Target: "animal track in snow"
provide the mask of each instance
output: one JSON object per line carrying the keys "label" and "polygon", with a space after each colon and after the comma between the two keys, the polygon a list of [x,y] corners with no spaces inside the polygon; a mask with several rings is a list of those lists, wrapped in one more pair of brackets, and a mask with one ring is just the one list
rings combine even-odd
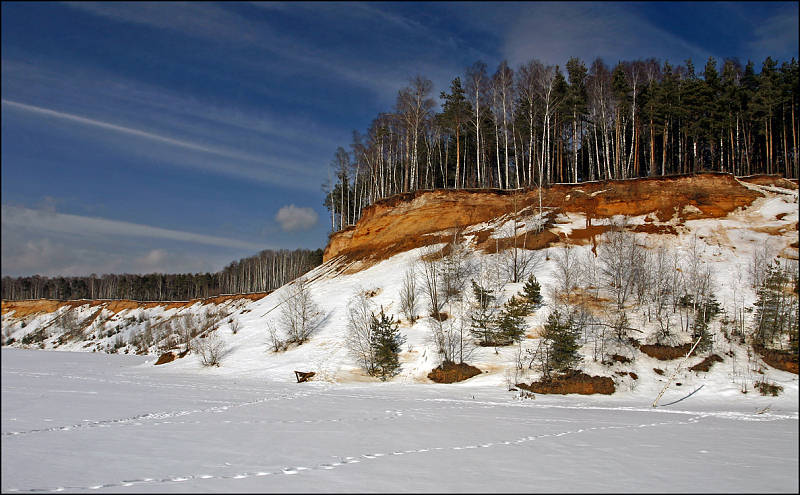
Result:
{"label": "animal track in snow", "polygon": [[363,460],[374,460],[379,458],[437,451],[459,451],[471,449],[518,445],[544,438],[555,438],[588,431],[614,429],[633,429],[662,426],[677,425],[687,425],[699,422],[705,416],[697,415],[683,421],[667,421],[650,423],[626,425],[615,425],[586,428],[521,437],[515,440],[507,440],[462,446],[436,447],[394,451],[389,454],[377,453],[363,454],[358,457],[353,456],[339,457],[339,462],[323,463],[310,467],[300,466],[279,468],[275,471],[267,471],[247,472],[228,475],[213,475],[207,474],[175,476],[159,479],[147,478],[121,481],[116,483],[110,483],[80,487],[58,487],[50,489],[32,488],[26,489],[10,488],[8,492],[53,492],[81,490],[97,490],[102,488],[129,487],[136,484],[155,483],[178,483],[193,480],[224,479],[243,479],[273,475],[298,475],[305,471],[317,471],[332,470],[345,465],[359,463]]}

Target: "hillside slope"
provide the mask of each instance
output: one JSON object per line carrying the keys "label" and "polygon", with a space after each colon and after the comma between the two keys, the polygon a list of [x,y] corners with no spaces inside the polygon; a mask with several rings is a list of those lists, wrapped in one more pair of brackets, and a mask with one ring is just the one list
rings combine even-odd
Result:
{"label": "hillside slope", "polygon": [[[379,308],[401,320],[400,329],[407,339],[400,354],[401,372],[391,381],[405,383],[432,383],[426,375],[442,361],[430,331],[437,325],[427,310],[412,326],[401,313],[400,294],[405,271],[414,269],[420,278],[420,259],[449,253],[447,243],[455,239],[470,270],[468,278],[495,283],[499,302],[521,291],[523,283],[502,280],[515,246],[531,248],[517,251],[530,265],[543,290],[544,304],[525,318],[525,334],[520,344],[500,347],[476,347],[466,361],[480,369],[481,374],[454,386],[484,385],[505,386],[539,380],[540,372],[529,365],[529,355],[537,349],[544,324],[553,310],[588,301],[583,307],[599,322],[610,322],[611,301],[582,271],[567,299],[556,289],[563,284],[563,261],[566,254],[586,264],[599,257],[613,232],[628,232],[653,257],[660,246],[676,256],[678,272],[692,259],[710,268],[714,295],[723,312],[710,322],[712,348],[691,358],[674,380],[682,384],[669,393],[685,395],[703,385],[704,393],[746,397],[756,382],[770,381],[783,387],[782,397],[797,401],[797,375],[767,366],[744,340],[732,337],[731,327],[751,328],[756,295],[748,271],[756,259],[776,257],[798,270],[798,192],[796,183],[771,177],[736,179],[729,175],[711,174],[698,176],[562,185],[543,190],[541,210],[537,190],[515,195],[489,191],[435,191],[415,193],[374,204],[354,228],[334,235],[325,253],[325,263],[304,277],[324,319],[308,341],[279,352],[272,351],[268,328],[279,329],[285,298],[294,290],[295,282],[266,295],[233,296],[187,303],[152,303],[73,301],[2,302],[4,345],[75,351],[146,352],[156,357],[168,349],[182,351],[182,326],[192,326],[202,337],[212,332],[222,339],[226,350],[219,367],[203,367],[195,353],[158,367],[164,371],[256,377],[276,381],[295,381],[293,370],[316,372],[315,380],[334,382],[378,382],[356,366],[345,345],[349,301],[363,292],[376,312]],[[596,336],[582,335],[581,369],[590,375],[611,377],[617,394],[654,398],[680,360],[659,360],[644,353],[640,345],[655,343],[657,327],[648,308],[628,302],[625,308],[636,345],[611,344],[598,356]],[[454,302],[443,309],[450,316],[442,325],[453,332],[468,324],[469,293],[466,289],[462,303]],[[678,345],[692,341],[680,308],[672,307],[671,344]],[[723,358],[707,372],[686,370],[713,353]],[[427,306],[422,293],[417,305]]]}

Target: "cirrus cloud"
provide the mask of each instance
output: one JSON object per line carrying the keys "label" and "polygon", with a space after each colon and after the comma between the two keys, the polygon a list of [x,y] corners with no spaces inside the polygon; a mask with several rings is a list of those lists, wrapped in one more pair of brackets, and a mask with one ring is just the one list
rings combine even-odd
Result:
{"label": "cirrus cloud", "polygon": [[281,207],[275,217],[275,219],[280,225],[282,230],[287,232],[292,231],[298,231],[307,230],[315,226],[318,220],[318,213],[311,208],[307,207],[298,207],[293,204]]}

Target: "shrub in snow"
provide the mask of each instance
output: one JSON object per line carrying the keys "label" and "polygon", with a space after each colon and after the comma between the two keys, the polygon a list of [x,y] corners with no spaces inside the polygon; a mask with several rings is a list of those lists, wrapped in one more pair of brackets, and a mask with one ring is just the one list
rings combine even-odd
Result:
{"label": "shrub in snow", "polygon": [[225,350],[225,343],[214,331],[205,338],[197,338],[192,343],[192,350],[199,356],[201,363],[205,366],[219,366],[220,362]]}

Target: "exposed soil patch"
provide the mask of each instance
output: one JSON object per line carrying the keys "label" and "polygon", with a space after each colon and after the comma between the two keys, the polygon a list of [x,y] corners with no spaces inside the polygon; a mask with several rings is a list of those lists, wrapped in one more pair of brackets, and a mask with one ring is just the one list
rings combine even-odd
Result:
{"label": "exposed soil patch", "polygon": [[437,383],[453,383],[463,381],[477,375],[481,374],[481,370],[475,367],[465,363],[458,363],[446,362],[435,368],[426,376],[431,380]]}
{"label": "exposed soil patch", "polygon": [[629,376],[635,380],[639,379],[637,374],[633,372],[618,371],[614,374],[621,376]]}
{"label": "exposed soil patch", "polygon": [[615,389],[613,379],[609,377],[591,376],[581,372],[574,372],[569,374],[555,377],[549,381],[534,382],[529,385],[524,383],[516,384],[518,388],[536,393],[547,394],[580,394],[584,395],[599,394],[604,394],[609,395],[614,393]]}
{"label": "exposed soil patch", "polygon": [[635,225],[631,230],[637,233],[656,234],[660,234],[677,235],[678,233],[674,226],[668,225],[657,225],[650,223],[645,224]]}
{"label": "exposed soil patch", "polygon": [[754,346],[754,350],[759,354],[760,354],[763,361],[774,368],[789,372],[794,374],[798,374],[798,358],[787,351],[784,351],[769,349],[759,346]]}
{"label": "exposed soil patch", "polygon": [[246,299],[253,301],[259,300],[269,294],[268,292],[260,293],[233,295],[223,295],[209,298],[170,302],[162,301],[143,302],[130,300],[54,300],[46,299],[15,301],[2,301],[2,315],[14,310],[14,317],[20,318],[34,314],[47,313],[52,313],[65,306],[71,309],[87,305],[91,307],[97,307],[107,310],[113,314],[128,310],[162,307],[166,310],[187,307],[197,303],[206,304],[220,304],[232,300]]}
{"label": "exposed soil patch", "polygon": [[632,362],[631,361],[631,359],[627,357],[617,354],[615,354],[610,357],[611,361],[616,362],[623,363],[623,364]]}
{"label": "exposed soil patch", "polygon": [[573,229],[571,233],[567,236],[565,234],[561,234],[563,237],[562,241],[568,241],[576,245],[585,245],[591,242],[591,243],[595,244],[595,237],[603,234],[611,229],[611,226],[605,225],[596,225],[581,229]]}
{"label": "exposed soil patch", "polygon": [[520,234],[516,237],[498,238],[491,238],[483,233],[487,231],[480,231],[481,235],[476,237],[477,248],[488,254],[494,254],[514,247],[516,241],[516,247],[520,249],[535,250],[542,249],[560,241],[560,236],[546,229],[538,233],[531,232]]}
{"label": "exposed soil patch", "polygon": [[659,368],[653,368],[653,370],[656,374],[664,376],[664,372],[665,371]]}
{"label": "exposed soil patch", "polygon": [[[538,190],[534,188],[526,191],[474,190],[430,190],[401,194],[378,201],[365,209],[357,225],[332,235],[324,254],[324,262],[342,255],[346,261],[371,260],[352,269],[361,270],[393,255],[423,246],[451,240],[442,232],[452,228],[464,228],[494,219],[538,204]],[[652,213],[660,221],[670,220],[678,212],[683,212],[684,219],[720,218],[740,207],[749,205],[762,194],[746,187],[730,174],[709,173],[704,174],[567,184],[556,184],[542,190],[542,203],[554,213],[579,213],[587,216],[587,229],[574,230],[569,239],[589,241],[605,229],[591,226],[591,218],[606,218],[616,215],[638,216]],[[501,250],[514,243],[513,239],[491,240],[485,230],[473,234],[480,250]],[[527,236],[525,244],[528,249],[538,249],[557,241],[554,234],[546,229],[540,234]],[[667,226],[642,227],[672,233]]]}
{"label": "exposed soil patch", "polygon": [[692,348],[692,344],[686,344],[679,346],[670,346],[655,344],[643,344],[638,347],[642,352],[651,357],[661,360],[671,360],[684,357]]}
{"label": "exposed soil patch", "polygon": [[721,357],[715,354],[712,354],[699,363],[689,368],[690,371],[699,372],[699,371],[708,372],[715,362],[722,362],[723,360]]}
{"label": "exposed soil patch", "polygon": [[168,363],[173,361],[177,358],[176,354],[171,351],[165,353],[163,353],[154,364],[155,365],[159,365]]}
{"label": "exposed soil patch", "polygon": [[757,185],[774,186],[792,190],[797,190],[799,185],[778,175],[770,175],[762,174],[760,175],[756,175],[738,178],[739,180]]}

